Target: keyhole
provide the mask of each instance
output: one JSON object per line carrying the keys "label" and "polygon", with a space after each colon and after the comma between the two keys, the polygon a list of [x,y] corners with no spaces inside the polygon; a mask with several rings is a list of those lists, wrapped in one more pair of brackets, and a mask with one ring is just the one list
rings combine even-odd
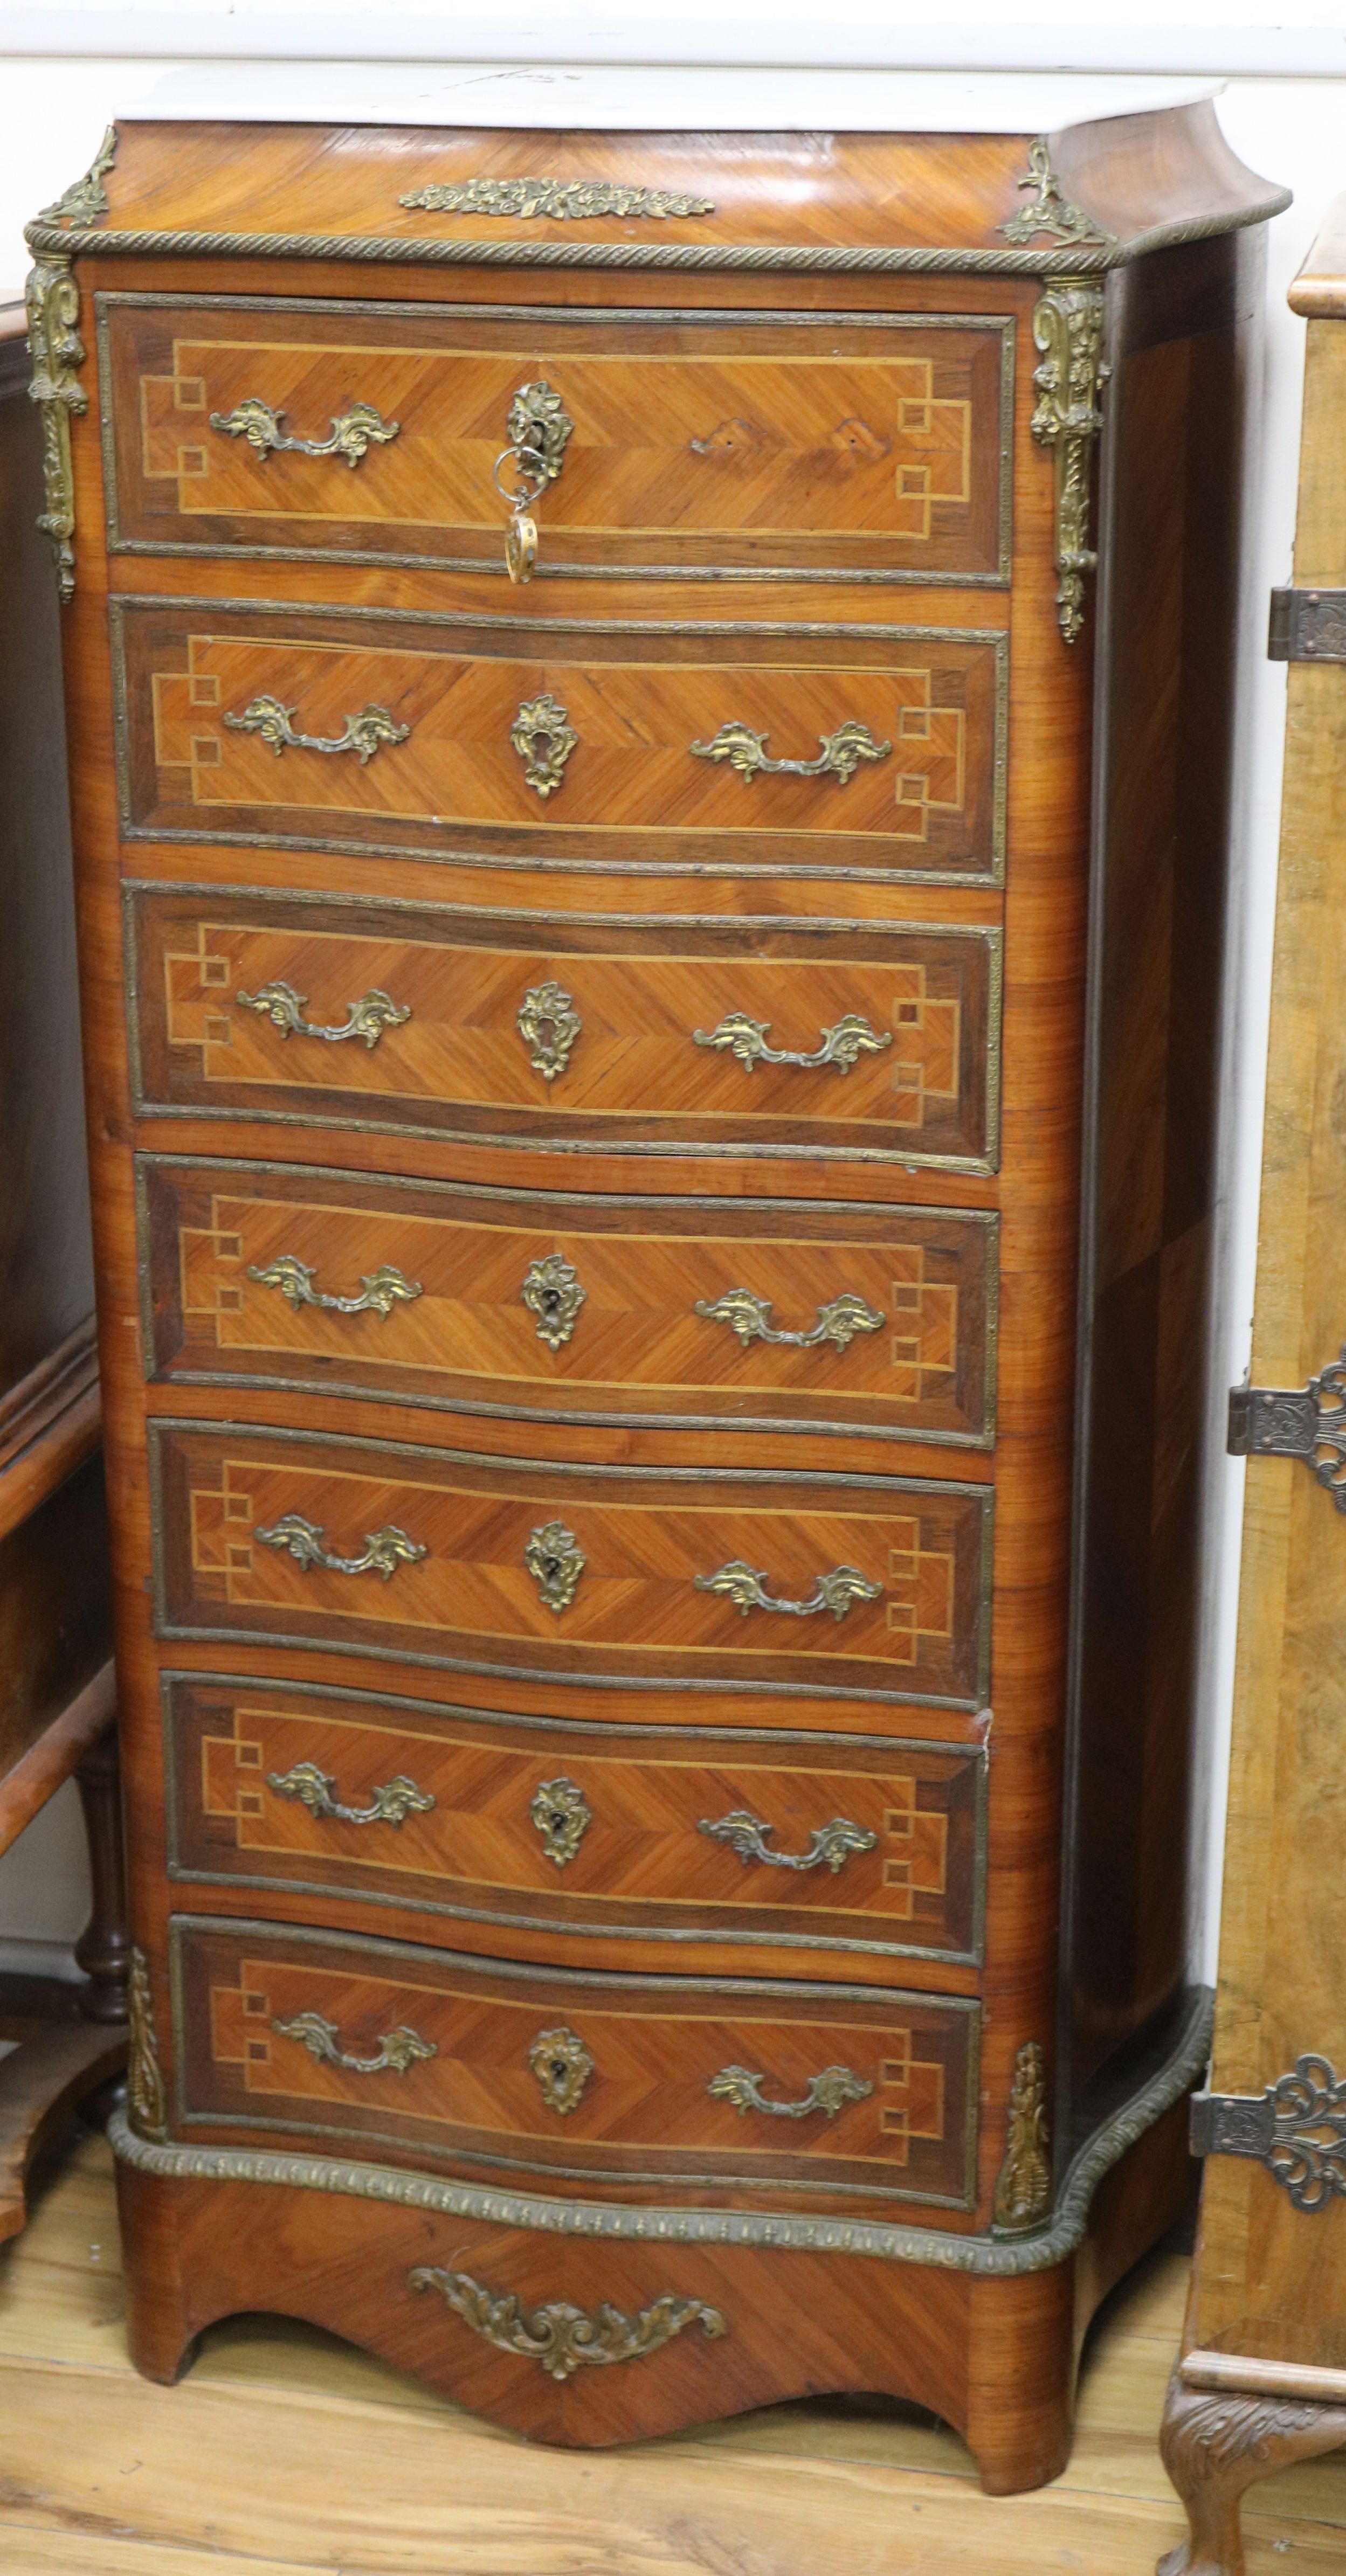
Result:
{"label": "keyhole", "polygon": [[552,1287],[548,1287],[543,1292],[542,1302],[548,1314],[553,1315],[559,1311],[561,1300],[559,1291]]}
{"label": "keyhole", "polygon": [[549,1583],[555,1582],[561,1574],[561,1561],[554,1557],[544,1558],[544,1578]]}

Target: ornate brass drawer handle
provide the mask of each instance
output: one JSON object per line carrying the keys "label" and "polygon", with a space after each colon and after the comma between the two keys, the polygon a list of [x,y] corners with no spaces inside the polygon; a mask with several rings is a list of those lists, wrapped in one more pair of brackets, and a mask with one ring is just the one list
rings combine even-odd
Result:
{"label": "ornate brass drawer handle", "polygon": [[528,2050],[528,2062],[548,2108],[559,2115],[567,2115],[576,2108],[595,2069],[595,2061],[584,2044],[575,2033],[564,2025],[538,2033]]}
{"label": "ornate brass drawer handle", "polygon": [[745,1810],[735,1810],[716,1821],[700,1820],[698,1832],[729,1845],[746,1865],[754,1861],[802,1874],[824,1865],[835,1877],[851,1853],[869,1851],[877,1845],[877,1835],[840,1816],[815,1829],[806,1852],[792,1855],[767,1848],[766,1838],[776,1830]]}
{"label": "ornate brass drawer handle", "polygon": [[280,425],[287,413],[251,396],[238,404],[228,415],[210,414],[211,429],[235,439],[242,437],[262,459],[272,452],[294,452],[312,457],[341,456],[352,470],[362,461],[371,444],[386,444],[398,436],[401,424],[385,422],[376,407],[359,400],[331,420],[329,436],[323,441],[283,435]]}
{"label": "ornate brass drawer handle", "polygon": [[726,2067],[713,2076],[706,2090],[712,2098],[730,2101],[741,2116],[752,2110],[772,2116],[800,2119],[821,2112],[831,2121],[845,2105],[872,2095],[873,2085],[842,2065],[832,2065],[810,2078],[803,2098],[794,2102],[767,2099],[759,2088],[768,2079],[739,2066]]}
{"label": "ornate brass drawer handle", "polygon": [[282,979],[263,984],[255,995],[240,989],[234,997],[237,1004],[266,1016],[285,1038],[297,1034],[335,1044],[358,1038],[371,1050],[379,1043],[385,1029],[405,1024],[412,1016],[410,1007],[397,1005],[382,988],[373,988],[347,1007],[346,1022],[330,1027],[304,1018],[307,998]]}
{"label": "ornate brass drawer handle", "polygon": [[729,1598],[743,1617],[756,1609],[806,1618],[827,1610],[840,1622],[856,1601],[871,1601],[882,1596],[883,1586],[868,1580],[854,1567],[843,1565],[816,1576],[813,1594],[804,1601],[773,1598],[764,1589],[769,1577],[738,1560],[727,1563],[710,1576],[694,1576],[695,1588]]}
{"label": "ornate brass drawer handle", "polygon": [[[493,466],[493,481],[511,514],[506,533],[506,568],[512,583],[525,584],[531,577],[538,550],[538,530],[531,510],[549,484],[559,477],[574,424],[564,410],[560,396],[543,380],[522,385],[513,396],[506,424],[507,444]],[[506,469],[512,478],[508,485],[501,477]]]}
{"label": "ornate brass drawer handle", "polygon": [[344,1557],[325,1549],[323,1528],[294,1513],[283,1516],[276,1524],[255,1530],[256,1543],[287,1553],[301,1566],[352,1575],[374,1572],[388,1582],[399,1564],[420,1562],[428,1555],[427,1547],[410,1539],[400,1528],[390,1524],[366,1536],[365,1551],[358,1557]]}
{"label": "ornate brass drawer handle", "polygon": [[524,1551],[524,1563],[537,1584],[541,1602],[559,1616],[573,1601],[579,1580],[587,1561],[572,1534],[558,1519],[532,1530]]}
{"label": "ornate brass drawer handle", "polygon": [[592,1821],[592,1811],[578,1786],[564,1775],[539,1784],[530,1803],[530,1820],[542,1839],[544,1852],[559,1870],[565,1868],[576,1855],[584,1834]]}
{"label": "ornate brass drawer handle", "polygon": [[557,982],[549,980],[527,992],[516,1014],[516,1025],[528,1049],[530,1064],[549,1084],[566,1070],[573,1047],[584,1026],[569,994]]}
{"label": "ornate brass drawer handle", "polygon": [[847,1291],[820,1307],[813,1328],[799,1332],[777,1329],[771,1325],[772,1304],[746,1288],[732,1289],[713,1301],[697,1300],[694,1311],[698,1317],[728,1324],[746,1350],[756,1338],[775,1346],[809,1349],[827,1345],[843,1351],[857,1335],[879,1330],[887,1319],[856,1292]]}
{"label": "ornate brass drawer handle", "polygon": [[291,719],[296,711],[267,693],[255,697],[240,714],[224,713],[223,721],[226,729],[260,735],[280,758],[286,748],[301,748],[323,754],[355,753],[362,767],[368,764],[383,744],[399,744],[410,738],[411,726],[398,724],[385,708],[372,703],[357,714],[344,717],[342,734],[335,738],[316,737],[294,731]]}
{"label": "ornate brass drawer handle", "polygon": [[531,1263],[522,1284],[521,1301],[534,1317],[537,1336],[554,1352],[569,1341],[586,1295],[571,1264],[560,1254],[552,1254]]}
{"label": "ornate brass drawer handle", "polygon": [[877,744],[866,725],[849,719],[830,735],[822,737],[820,756],[808,761],[769,758],[766,751],[767,736],[736,719],[723,723],[709,743],[693,742],[689,747],[693,756],[719,763],[727,762],[748,785],[759,775],[786,775],[811,778],[832,775],[845,787],[862,763],[879,761],[892,754],[892,741]]}
{"label": "ornate brass drawer handle", "polygon": [[273,2020],[272,2027],[278,2035],[298,2041],[318,2063],[326,2063],[360,2075],[371,2075],[390,2071],[404,2076],[415,2062],[433,2059],[438,2053],[436,2045],[405,2024],[380,2037],[376,2054],[365,2059],[344,2051],[339,2047],[337,2027],[316,2011],[307,2010],[288,2021]]}
{"label": "ornate brass drawer handle", "polygon": [[296,1762],[284,1775],[268,1774],[268,1786],[277,1795],[300,1802],[315,1818],[362,1826],[385,1823],[399,1829],[410,1813],[430,1812],[437,1804],[433,1794],[422,1791],[409,1777],[400,1774],[386,1785],[375,1787],[369,1806],[355,1809],[336,1798],[336,1779],[308,1760]]}
{"label": "ornate brass drawer handle", "polygon": [[759,1063],[807,1069],[834,1067],[842,1074],[848,1073],[860,1056],[884,1050],[894,1042],[890,1032],[877,1032],[863,1015],[848,1012],[832,1027],[824,1029],[819,1047],[813,1053],[773,1049],[766,1041],[771,1022],[758,1022],[740,1010],[727,1013],[711,1032],[693,1031],[694,1044],[729,1052],[750,1071]]}
{"label": "ornate brass drawer handle", "polygon": [[422,2264],[407,2275],[414,2290],[439,2289],[451,2310],[473,2331],[498,2350],[536,2361],[555,2381],[566,2382],[581,2366],[611,2365],[649,2356],[698,2321],[708,2339],[718,2339],[729,2331],[722,2312],[700,2300],[661,2295],[633,2319],[604,2301],[592,2315],[566,2301],[553,2302],[525,2311],[517,2294],[493,2294],[466,2273]]}
{"label": "ornate brass drawer handle", "polygon": [[395,1265],[380,1265],[375,1271],[362,1277],[360,1294],[344,1296],[314,1289],[315,1269],[290,1255],[281,1255],[263,1265],[249,1265],[246,1276],[255,1283],[278,1289],[296,1314],[305,1306],[341,1314],[376,1313],[386,1320],[397,1302],[412,1301],[424,1294],[420,1283],[410,1282]]}
{"label": "ornate brass drawer handle", "polygon": [[510,745],[524,764],[525,782],[543,801],[562,786],[566,762],[578,743],[578,735],[568,721],[567,711],[547,692],[533,701],[521,704],[511,727]]}

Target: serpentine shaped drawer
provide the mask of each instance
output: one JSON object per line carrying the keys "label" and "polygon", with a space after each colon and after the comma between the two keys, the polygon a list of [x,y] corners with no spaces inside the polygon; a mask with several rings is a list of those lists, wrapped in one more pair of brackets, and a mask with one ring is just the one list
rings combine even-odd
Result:
{"label": "serpentine shaped drawer", "polygon": [[1013,359],[1013,323],[1002,317],[739,316],[737,328],[688,316],[536,314],[506,317],[324,301],[321,308],[222,296],[205,303],[112,294],[98,299],[113,417],[108,536],[112,550],[286,551],[388,562],[452,561],[503,572],[506,510],[492,468],[508,446],[515,397],[535,385],[554,396],[548,479],[538,507],[542,568],[690,571],[860,571],[871,579],[989,581],[1006,578],[1010,537],[1000,415]]}
{"label": "serpentine shaped drawer", "polygon": [[554,629],[445,618],[434,625],[357,619],[334,610],[172,604],[116,603],[112,628],[120,675],[124,830],[133,838],[334,842],[393,852],[576,855],[589,864],[680,864],[707,858],[764,872],[826,868],[984,885],[998,881],[1003,854],[1004,638],[959,634],[751,626],[738,632],[615,625]]}
{"label": "serpentine shaped drawer", "polygon": [[268,1638],[387,1655],[444,1668],[635,1674],[656,1685],[693,1680],[873,1689],[903,1699],[983,1706],[987,1667],[991,1498],[988,1488],[872,1475],[837,1479],[594,1467],[572,1472],[413,1446],[174,1421],[151,1425],[157,1628],[163,1636]]}
{"label": "serpentine shaped drawer", "polygon": [[815,2207],[822,2191],[862,2204],[900,2198],[965,2207],[971,2199],[979,2015],[976,2004],[860,1986],[769,1984],[544,1973],[381,1941],[187,1917],[174,1923],[178,2124],[369,2140],[462,2166],[637,2184],[666,2179],[739,2197],[761,2182]]}
{"label": "serpentine shaped drawer", "polygon": [[818,1947],[857,1948],[875,1960],[927,1956],[972,1965],[979,1954],[985,1754],[974,1747],[889,1739],[833,1745],[786,1732],[735,1745],[685,1727],[647,1727],[625,1744],[620,1724],[554,1725],[280,1682],[175,1675],[165,1681],[171,1746],[171,1871],[175,1880],[330,1894],[423,1912],[438,1938],[462,1937],[466,1925],[566,1933],[574,1959],[594,1937],[650,1943],[656,1962],[673,1967],[693,1948],[785,1946],[795,1972]]}
{"label": "serpentine shaped drawer", "polygon": [[563,1420],[864,1431],[966,1446],[990,1446],[993,1422],[998,1219],[993,1215],[902,1207],[808,1210],[622,1200],[333,1175],[320,1170],[147,1155],[138,1158],[147,1365],[156,1379],[376,1394],[408,1404]]}
{"label": "serpentine shaped drawer", "polygon": [[987,1172],[998,1149],[1001,934],[993,929],[860,928],[842,931],[676,925],[574,932],[558,926],[549,945],[508,917],[190,889],[168,892],[132,885],[126,892],[135,982],[133,1072],[138,1106],[466,1138],[643,1153],[818,1150]]}

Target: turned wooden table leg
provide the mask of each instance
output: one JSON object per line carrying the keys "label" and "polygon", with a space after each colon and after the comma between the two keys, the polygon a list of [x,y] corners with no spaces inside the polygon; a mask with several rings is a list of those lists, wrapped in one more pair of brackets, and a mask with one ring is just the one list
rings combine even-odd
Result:
{"label": "turned wooden table leg", "polygon": [[78,1764],[75,1775],[81,1797],[91,1865],[93,1905],[89,1923],[75,1947],[75,1960],[90,1981],[81,2003],[85,2018],[100,2024],[126,2021],[130,1953],[117,1734],[114,1722]]}
{"label": "turned wooden table leg", "polygon": [[1240,2500],[1248,2487],[1293,2463],[1346,2445],[1346,2408],[1229,2392],[1186,2389],[1176,2371],[1169,2386],[1160,2438],[1165,2467],[1188,2512],[1190,2539],[1160,2561],[1158,2576],[1246,2576],[1240,2520]]}

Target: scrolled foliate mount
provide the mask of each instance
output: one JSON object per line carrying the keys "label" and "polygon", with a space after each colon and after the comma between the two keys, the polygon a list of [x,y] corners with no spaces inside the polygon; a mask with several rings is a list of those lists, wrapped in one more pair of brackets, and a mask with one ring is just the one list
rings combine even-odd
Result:
{"label": "scrolled foliate mount", "polygon": [[566,2301],[553,2301],[527,2311],[517,2293],[494,2294],[466,2273],[423,2264],[408,2273],[409,2286],[415,2290],[439,2289],[452,2311],[479,2336],[500,2351],[536,2361],[555,2381],[566,2382],[581,2366],[609,2366],[649,2356],[697,2322],[709,2340],[724,2336],[729,2329],[721,2311],[702,2301],[663,2294],[633,2318],[604,2301],[592,2314]]}
{"label": "scrolled foliate mount", "polygon": [[1039,395],[1029,424],[1033,438],[1052,453],[1054,475],[1054,559],[1058,577],[1058,620],[1065,643],[1077,643],[1084,626],[1084,576],[1097,568],[1097,555],[1088,542],[1093,446],[1104,424],[1098,400],[1111,371],[1103,357],[1104,297],[1100,287],[1070,278],[1049,279],[1033,316],[1034,341],[1043,356],[1033,375]]}

